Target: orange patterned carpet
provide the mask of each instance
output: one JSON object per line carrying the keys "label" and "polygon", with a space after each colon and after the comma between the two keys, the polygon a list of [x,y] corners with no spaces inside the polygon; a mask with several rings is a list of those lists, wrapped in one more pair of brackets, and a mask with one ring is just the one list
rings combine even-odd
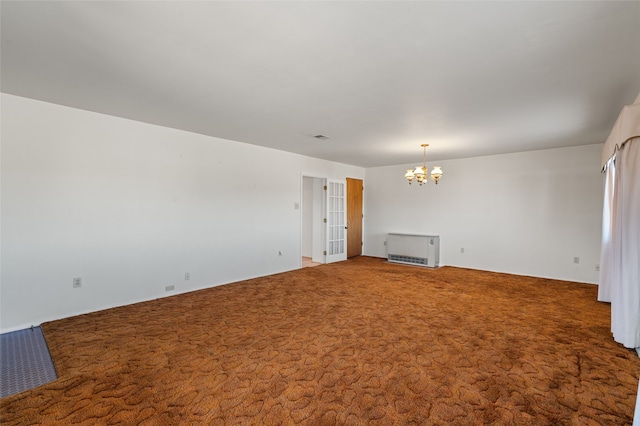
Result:
{"label": "orange patterned carpet", "polygon": [[390,264],[381,259],[363,257],[339,263],[299,270],[46,323],[43,327],[59,377],[55,382],[0,400],[0,420],[3,425],[28,424],[259,424],[270,425],[295,424],[466,425],[491,424],[556,425],[631,424],[640,370],[638,354],[613,342],[609,329],[610,306],[596,301],[597,286],[446,267],[435,270]]}

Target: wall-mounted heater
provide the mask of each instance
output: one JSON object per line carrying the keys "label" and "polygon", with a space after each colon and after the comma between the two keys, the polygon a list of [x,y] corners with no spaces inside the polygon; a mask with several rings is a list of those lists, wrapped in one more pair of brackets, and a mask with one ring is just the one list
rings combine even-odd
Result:
{"label": "wall-mounted heater", "polygon": [[429,267],[439,267],[439,236],[391,233],[387,235],[387,245],[388,261],[392,262],[408,264]]}

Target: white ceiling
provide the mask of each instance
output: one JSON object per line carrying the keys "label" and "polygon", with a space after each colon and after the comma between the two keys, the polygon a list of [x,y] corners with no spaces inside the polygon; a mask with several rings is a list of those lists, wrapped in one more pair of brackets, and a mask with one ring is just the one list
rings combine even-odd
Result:
{"label": "white ceiling", "polygon": [[[428,160],[438,160],[604,142],[622,106],[632,103],[640,91],[640,1],[503,2],[293,2],[17,1],[1,1],[1,90],[7,93],[364,167],[421,162],[421,143],[429,143]],[[314,140],[316,134],[330,135],[330,140]]]}

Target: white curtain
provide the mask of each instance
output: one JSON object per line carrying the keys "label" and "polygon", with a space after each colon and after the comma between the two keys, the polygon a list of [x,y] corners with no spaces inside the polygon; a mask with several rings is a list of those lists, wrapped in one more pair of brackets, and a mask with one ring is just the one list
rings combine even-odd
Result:
{"label": "white curtain", "polygon": [[608,165],[606,179],[605,204],[603,222],[603,235],[600,278],[599,300],[611,301],[611,330],[616,341],[629,348],[640,347],[640,138],[635,138],[622,145]]}
{"label": "white curtain", "polygon": [[600,275],[598,291],[598,301],[605,302],[611,302],[611,289],[614,278],[614,245],[612,241],[613,221],[612,208],[614,204],[615,186],[615,153],[606,164],[605,169],[605,187],[603,211],[602,238],[600,266]]}
{"label": "white curtain", "polygon": [[632,426],[640,426],[640,380],[639,382],[635,410],[634,418]]}

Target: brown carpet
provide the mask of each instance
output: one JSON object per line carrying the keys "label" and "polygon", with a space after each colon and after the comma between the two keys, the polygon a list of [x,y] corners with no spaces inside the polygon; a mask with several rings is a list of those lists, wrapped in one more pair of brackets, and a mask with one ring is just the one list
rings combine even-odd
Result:
{"label": "brown carpet", "polygon": [[640,371],[638,354],[613,342],[609,329],[610,306],[596,301],[597,286],[446,267],[434,270],[390,264],[381,259],[363,258],[295,271],[47,323],[42,326],[60,378],[55,382],[1,400],[0,421],[4,424],[311,424],[315,425],[358,424],[458,424],[594,425],[631,423]]}

